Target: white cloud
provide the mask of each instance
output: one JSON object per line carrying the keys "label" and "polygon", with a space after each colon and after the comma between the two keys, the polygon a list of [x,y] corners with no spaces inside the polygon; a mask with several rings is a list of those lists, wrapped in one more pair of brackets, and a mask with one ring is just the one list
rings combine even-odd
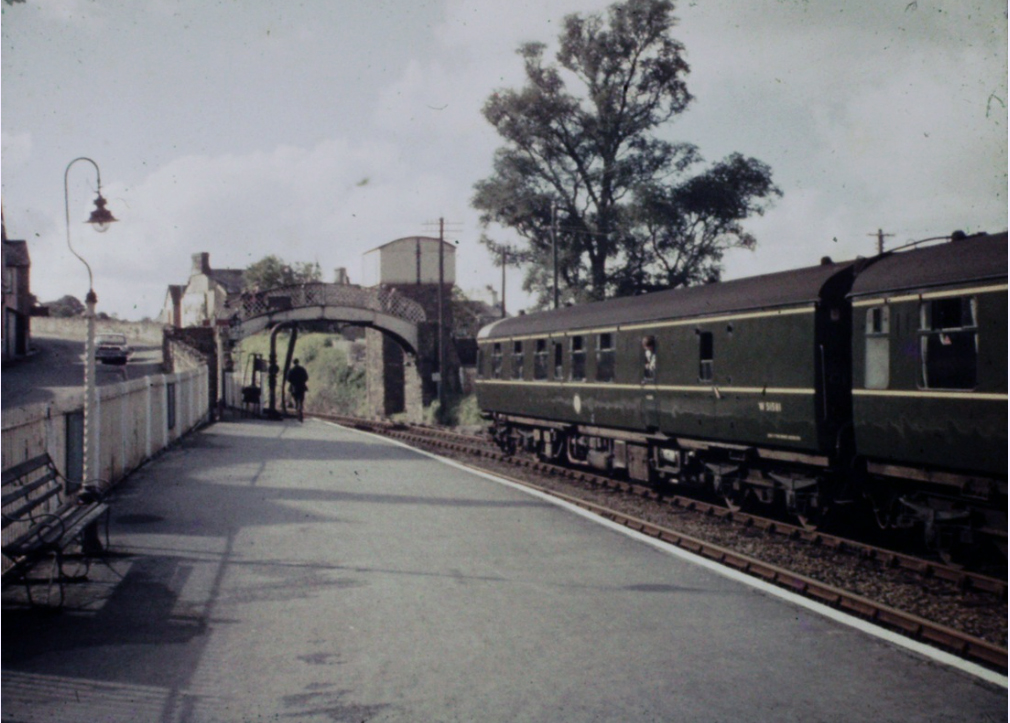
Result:
{"label": "white cloud", "polygon": [[[290,261],[319,261],[328,279],[336,267],[347,267],[354,282],[361,282],[360,260],[363,253],[399,236],[428,234],[423,222],[435,219],[444,210],[461,213],[454,181],[435,170],[420,173],[401,162],[399,148],[392,144],[353,144],[345,140],[328,140],[311,148],[285,147],[242,155],[192,156],[176,159],[129,188],[115,182],[102,189],[120,222],[101,238],[89,230],[72,227],[75,246],[93,267],[101,309],[155,316],[168,284],[186,282],[192,253],[210,251],[213,268],[242,268],[266,255],[274,253]],[[40,278],[38,285],[46,298],[57,294],[65,280],[83,272],[79,262],[60,250],[58,233],[43,239],[36,246],[40,254],[60,257],[49,264],[50,278]],[[470,254],[483,252],[470,245],[458,254],[462,277],[467,268],[479,267]],[[76,207],[91,199],[86,188],[74,193]]]}
{"label": "white cloud", "polygon": [[692,70],[688,83],[697,101],[670,132],[677,138],[695,141],[710,160],[736,150],[768,162],[785,195],[765,217],[747,222],[760,241],[756,253],[732,253],[725,259],[728,277],[816,262],[821,255],[845,258],[872,253],[876,241],[866,235],[881,228],[894,235],[889,244],[957,230],[1006,229],[1006,170],[1007,166],[1005,6],[990,2],[954,5],[934,2],[869,4],[782,2],[727,6],[719,1],[683,7],[683,21],[675,33],[685,41]]}
{"label": "white cloud", "polygon": [[[44,298],[83,293],[83,267],[66,249],[60,178],[67,161],[84,152],[101,160],[107,198],[121,221],[103,238],[73,221],[74,242],[95,268],[100,307],[127,315],[156,314],[168,284],[186,281],[192,252],[209,251],[214,267],[240,267],[269,253],[348,269],[357,281],[361,253],[390,239],[425,232],[424,222],[440,216],[463,225],[458,263],[460,285],[475,288],[500,283],[500,273],[477,242],[480,230],[469,203],[474,182],[490,173],[492,153],[501,141],[479,112],[492,91],[524,82],[518,44],[536,39],[554,47],[566,13],[604,12],[611,1],[448,0],[425,4],[332,2],[326,5],[151,3],[142,11],[118,0],[103,4],[58,0],[12,6],[4,19],[4,101],[3,156],[5,216],[12,236],[32,238],[33,285]],[[698,100],[663,134],[697,144],[711,161],[736,150],[768,162],[786,195],[766,216],[748,223],[761,240],[757,252],[734,252],[725,261],[730,276],[870,252],[878,226],[900,238],[1006,226],[1006,3],[924,1],[888,3],[706,0],[679,3],[674,36],[685,42],[692,71],[687,82]],[[71,216],[86,216],[94,185],[83,171],[71,178]],[[509,271],[509,306],[516,309],[521,274]]]}
{"label": "white cloud", "polygon": [[0,153],[3,157],[4,166],[9,171],[17,171],[24,167],[32,156],[32,137],[30,132],[16,133],[1,132],[0,137]]}
{"label": "white cloud", "polygon": [[52,0],[50,1],[36,4],[39,12],[50,19],[62,23],[74,23],[78,25],[84,25],[92,29],[96,29],[104,26],[108,11],[99,3],[89,2],[85,0]]}

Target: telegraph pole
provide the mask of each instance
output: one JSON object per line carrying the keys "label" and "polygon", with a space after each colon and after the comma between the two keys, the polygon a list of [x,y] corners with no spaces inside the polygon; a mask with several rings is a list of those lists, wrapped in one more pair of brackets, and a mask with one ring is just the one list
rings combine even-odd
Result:
{"label": "telegraph pole", "polygon": [[888,233],[886,234],[880,229],[875,233],[867,234],[868,236],[877,238],[877,251],[878,255],[884,253],[884,237],[893,237],[895,234]]}
{"label": "telegraph pole", "polygon": [[438,219],[439,232],[438,275],[437,307],[438,313],[436,350],[438,370],[438,378],[437,391],[440,408],[444,413],[446,375],[445,352],[445,338],[446,334],[445,321],[445,275],[444,264],[445,230],[446,223],[443,216]]}
{"label": "telegraph pole", "polygon": [[444,398],[445,376],[444,351],[444,226],[444,217],[439,217],[439,275],[438,298],[438,352],[439,381],[438,392],[440,413],[444,413]]}
{"label": "telegraph pole", "polygon": [[553,309],[559,309],[559,291],[558,268],[558,254],[556,232],[556,203],[552,201],[551,208],[551,236],[553,263]]}
{"label": "telegraph pole", "polygon": [[504,246],[502,249],[502,273],[501,296],[501,312],[502,318],[506,318],[506,274],[507,250]]}

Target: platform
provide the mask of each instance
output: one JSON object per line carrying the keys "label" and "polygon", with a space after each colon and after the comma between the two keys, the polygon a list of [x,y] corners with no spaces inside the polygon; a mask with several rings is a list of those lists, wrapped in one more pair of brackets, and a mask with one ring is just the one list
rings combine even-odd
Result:
{"label": "platform", "polygon": [[1006,720],[1007,690],[745,584],[558,504],[367,434],[317,421],[276,423],[250,420],[210,426],[142,468],[116,491],[110,534],[115,556],[93,570],[93,581],[69,590],[67,611],[53,616],[20,607],[13,591],[4,594],[2,718],[14,721],[581,721],[896,721],[949,722]]}

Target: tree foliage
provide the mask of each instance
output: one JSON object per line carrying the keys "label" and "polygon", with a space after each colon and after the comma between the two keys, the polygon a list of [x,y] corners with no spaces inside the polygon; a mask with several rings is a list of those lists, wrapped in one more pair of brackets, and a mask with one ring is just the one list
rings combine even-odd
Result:
{"label": "tree foliage", "polygon": [[49,316],[59,318],[68,318],[82,316],[86,310],[85,304],[72,295],[65,295],[59,299],[54,301],[45,302],[44,306],[48,307],[49,312]]}
{"label": "tree foliage", "polygon": [[276,255],[268,255],[262,259],[249,265],[246,269],[243,276],[243,284],[247,290],[263,290],[306,283],[319,282],[322,278],[322,271],[320,265],[316,262],[298,262],[294,264],[289,264]]}
{"label": "tree foliage", "polygon": [[[472,205],[481,212],[485,243],[501,264],[502,251],[508,252],[508,263],[526,268],[525,289],[539,293],[541,305],[549,298],[553,264],[551,230],[554,215],[560,283],[568,300],[596,299],[718,279],[724,251],[736,247],[752,248],[756,241],[741,225],[748,216],[762,213],[780,192],[773,183],[768,165],[737,153],[692,175],[703,159],[695,145],[656,136],[658,130],[688,108],[691,98],[684,80],[688,72],[683,45],[671,37],[673,3],[668,0],[628,0],[610,7],[606,20],[598,15],[565,17],[555,64],[545,64],[543,43],[526,43],[518,49],[525,66],[526,86],[493,93],[482,112],[506,143],[495,152],[492,175],[476,184]],[[511,249],[487,235],[492,223],[514,230],[527,244]]]}

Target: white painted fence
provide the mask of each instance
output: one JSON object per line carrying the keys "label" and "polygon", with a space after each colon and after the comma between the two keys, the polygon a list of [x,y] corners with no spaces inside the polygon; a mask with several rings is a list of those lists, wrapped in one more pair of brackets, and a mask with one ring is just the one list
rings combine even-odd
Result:
{"label": "white painted fence", "polygon": [[[160,375],[99,387],[97,463],[96,477],[114,484],[184,434],[207,421],[209,408],[207,367],[201,367],[172,374]],[[80,450],[80,439],[68,439],[68,429],[73,429],[72,418],[83,413],[83,391],[60,401],[4,410],[0,443],[3,470],[47,452],[62,474],[67,475],[68,451]]]}

